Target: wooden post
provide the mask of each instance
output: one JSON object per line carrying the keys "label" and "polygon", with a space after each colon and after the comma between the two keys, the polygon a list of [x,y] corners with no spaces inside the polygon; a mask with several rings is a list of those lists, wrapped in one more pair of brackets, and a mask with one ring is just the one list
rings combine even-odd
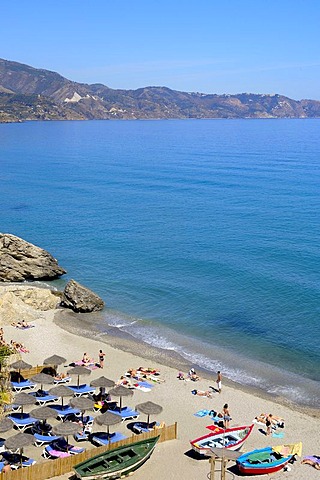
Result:
{"label": "wooden post", "polygon": [[221,459],[221,480],[225,480],[226,478],[226,469],[228,461],[227,459]]}
{"label": "wooden post", "polygon": [[215,478],[215,458],[212,456],[210,459],[211,468],[210,471],[210,480],[214,480]]}

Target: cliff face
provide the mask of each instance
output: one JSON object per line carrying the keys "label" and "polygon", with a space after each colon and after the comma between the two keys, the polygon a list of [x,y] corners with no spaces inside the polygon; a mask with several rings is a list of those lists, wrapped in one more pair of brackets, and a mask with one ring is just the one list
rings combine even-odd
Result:
{"label": "cliff face", "polygon": [[51,254],[44,250],[20,238],[13,235],[0,233],[0,282],[20,282],[28,280],[54,279],[66,273],[64,269],[58,265],[57,260],[53,258]]}
{"label": "cliff face", "polygon": [[134,90],[115,90],[101,84],[94,84],[90,85],[71,81],[54,72],[42,69],[38,69],[16,62],[0,59],[0,122],[5,122],[29,120],[74,120],[97,119],[155,119],[178,118],[311,118],[320,117],[320,102],[311,100],[296,101],[282,95],[262,95],[254,94],[222,95],[180,92],[164,87],[147,87]]}

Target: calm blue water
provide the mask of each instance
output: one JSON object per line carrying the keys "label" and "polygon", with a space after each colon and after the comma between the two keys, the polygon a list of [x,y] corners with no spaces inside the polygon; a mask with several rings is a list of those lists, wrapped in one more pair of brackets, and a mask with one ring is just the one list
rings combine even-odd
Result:
{"label": "calm blue water", "polygon": [[320,365],[319,331],[320,202],[319,198],[320,120],[190,120],[186,121],[126,121],[58,122],[0,125],[1,161],[0,179],[1,191],[0,215],[2,232],[13,233],[50,251],[69,272],[65,279],[74,278],[100,294],[108,306],[97,328],[107,330],[108,325],[113,325],[153,345],[180,353],[191,363],[216,371],[219,367],[229,377],[239,382],[260,387],[298,402],[319,406]]}

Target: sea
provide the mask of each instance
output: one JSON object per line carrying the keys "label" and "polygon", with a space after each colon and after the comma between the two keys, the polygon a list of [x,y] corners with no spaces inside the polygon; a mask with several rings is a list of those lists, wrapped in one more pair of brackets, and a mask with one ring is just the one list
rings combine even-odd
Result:
{"label": "sea", "polygon": [[179,355],[188,365],[206,370],[215,380],[217,369],[226,377],[240,385],[254,388],[292,403],[314,408],[320,408],[320,348],[319,344],[320,290],[320,119],[227,119],[191,120],[30,122],[0,125],[0,231],[16,235],[49,251],[69,273],[52,285],[60,289],[72,277],[104,298],[107,307],[90,324],[95,334],[116,332],[158,349],[165,355]]}

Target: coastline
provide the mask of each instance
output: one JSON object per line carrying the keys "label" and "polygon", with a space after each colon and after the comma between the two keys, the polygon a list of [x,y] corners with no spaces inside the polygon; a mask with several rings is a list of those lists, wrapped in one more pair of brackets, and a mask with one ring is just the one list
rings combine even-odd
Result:
{"label": "coastline", "polygon": [[[102,372],[99,368],[91,372],[90,381],[102,374],[116,381],[130,367],[149,366],[160,369],[164,383],[155,385],[149,393],[134,390],[134,397],[127,403],[133,407],[139,403],[150,400],[163,406],[163,411],[157,420],[170,424],[178,422],[178,439],[160,444],[148,462],[135,473],[136,480],[164,479],[168,480],[205,478],[210,469],[208,460],[198,460],[190,451],[189,441],[209,432],[205,427],[211,423],[209,417],[199,418],[193,414],[202,408],[221,410],[224,403],[228,403],[233,417],[232,426],[250,424],[254,417],[263,412],[270,412],[285,419],[284,440],[264,436],[263,427],[255,426],[243,449],[245,451],[283,443],[294,443],[301,440],[303,444],[303,455],[317,454],[315,445],[316,433],[320,427],[320,418],[311,416],[285,405],[243,390],[223,379],[221,394],[214,393],[212,398],[195,396],[190,393],[192,389],[206,390],[209,385],[214,385],[215,378],[210,378],[210,382],[204,377],[197,383],[178,381],[175,361],[174,368],[166,365],[165,354],[156,358],[146,346],[141,347],[133,353],[135,346],[127,339],[118,338],[108,334],[103,339],[95,333],[79,332],[75,318],[82,319],[83,315],[51,310],[43,313],[35,323],[35,327],[24,331],[9,325],[4,326],[6,340],[12,338],[25,344],[31,353],[22,353],[24,360],[34,365],[40,365],[44,358],[52,354],[63,355],[67,360],[66,365],[59,368],[65,372],[70,362],[80,359],[84,351],[96,359],[99,349],[103,348],[106,354],[106,365]],[[318,478],[318,472],[313,468],[303,465],[298,460],[292,468],[291,477],[297,480],[305,480],[306,476],[311,480]],[[127,424],[123,423],[116,429],[128,435]],[[42,453],[35,447],[29,447],[32,455]],[[65,317],[66,313],[70,316],[69,320],[74,322],[71,326]],[[56,478],[67,479],[70,475]],[[89,443],[85,448],[93,448]],[[38,462],[44,460],[36,456]]]}
{"label": "coastline", "polygon": [[[109,326],[108,333],[98,332],[94,333],[96,339],[120,351],[127,352],[133,355],[140,356],[142,348],[144,353],[144,357],[152,362],[167,366],[177,371],[187,372],[193,366],[201,377],[201,378],[214,385],[216,372],[211,373],[195,363],[190,363],[177,352],[173,350],[168,350],[153,346],[115,327]],[[228,387],[242,391],[259,398],[267,400],[279,405],[284,405],[293,411],[297,411],[305,414],[311,417],[320,418],[320,404],[318,409],[303,405],[289,400],[283,396],[272,394],[258,387],[251,385],[246,385],[232,380],[224,376],[223,383]],[[57,310],[54,321],[56,325],[72,334],[84,337],[88,335],[92,335],[92,331],[84,326],[85,317],[90,318],[90,314],[79,314],[66,310]]]}

